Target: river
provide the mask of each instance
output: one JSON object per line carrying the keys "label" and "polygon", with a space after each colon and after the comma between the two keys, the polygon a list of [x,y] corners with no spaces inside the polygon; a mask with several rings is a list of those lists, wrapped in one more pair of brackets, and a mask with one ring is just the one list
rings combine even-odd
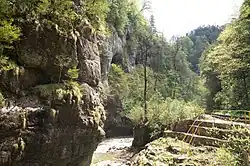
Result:
{"label": "river", "polygon": [[103,140],[98,146],[95,152],[94,153],[91,166],[129,166],[130,164],[130,158],[131,158],[133,154],[130,150],[130,148],[132,144],[133,138],[131,137],[119,137],[117,138],[111,138]]}

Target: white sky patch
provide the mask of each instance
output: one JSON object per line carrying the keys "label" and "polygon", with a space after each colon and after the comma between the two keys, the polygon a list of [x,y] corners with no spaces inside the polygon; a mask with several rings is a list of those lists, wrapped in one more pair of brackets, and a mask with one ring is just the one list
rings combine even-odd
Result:
{"label": "white sky patch", "polygon": [[229,22],[233,16],[239,9],[244,0],[151,0],[152,4],[152,12],[155,17],[156,26],[159,31],[164,32],[165,36],[169,39],[174,35],[184,35],[188,32],[196,28],[201,25],[222,25]]}

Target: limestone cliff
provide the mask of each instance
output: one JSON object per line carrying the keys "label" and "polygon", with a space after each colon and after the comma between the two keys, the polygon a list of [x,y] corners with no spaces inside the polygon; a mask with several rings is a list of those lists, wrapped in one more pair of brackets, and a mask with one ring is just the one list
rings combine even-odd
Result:
{"label": "limestone cliff", "polygon": [[[78,27],[78,31],[65,34],[61,33],[57,26],[46,22],[41,22],[37,21],[33,23],[27,23],[22,25],[22,35],[19,41],[15,43],[13,52],[9,55],[17,64],[14,69],[0,72],[0,88],[6,99],[6,106],[0,110],[0,166],[37,166],[54,165],[67,166],[82,165],[86,166],[90,164],[93,153],[101,139],[106,134],[103,130],[103,123],[105,119],[105,112],[100,98],[101,76],[100,51],[98,47],[98,43],[94,35],[86,32],[86,27],[89,26],[87,22],[83,22],[86,26]],[[78,69],[78,78],[71,78],[68,71],[75,67]]]}
{"label": "limestone cliff", "polygon": [[101,48],[102,52],[101,56],[102,58],[101,62],[102,70],[102,76],[103,82],[107,84],[109,82],[108,81],[107,77],[112,63],[116,64],[121,65],[126,72],[130,72],[135,65],[136,56],[137,54],[136,44],[135,42],[132,46],[131,41],[130,36],[132,32],[131,28],[128,27],[126,31],[125,29],[124,35],[120,35],[119,37],[118,33],[115,28],[110,25],[112,27],[110,28],[112,33],[103,40],[103,44]]}
{"label": "limestone cliff", "polygon": [[[0,166],[33,166],[58,165],[62,166],[89,165],[94,151],[105,134],[103,129],[107,113],[109,117],[108,122],[115,124],[117,119],[121,121],[118,110],[119,106],[114,105],[120,101],[114,102],[114,98],[104,97],[103,89],[107,88],[108,84],[107,77],[111,63],[116,63],[122,65],[125,71],[129,71],[135,62],[136,50],[129,43],[131,31],[128,26],[123,35],[119,35],[115,28],[109,25],[111,34],[101,36],[96,25],[102,24],[105,20],[101,16],[100,8],[93,3],[79,0],[67,1],[47,1],[14,1],[10,4],[5,0],[1,5],[8,5],[9,10],[4,11],[7,19],[12,18],[14,26],[20,28],[21,37],[3,50],[4,54],[8,57],[4,64],[10,61],[14,65],[6,70],[0,65],[0,93],[5,99],[5,106],[0,109]],[[111,107],[116,109],[112,112],[105,113],[104,108],[107,112]],[[0,48],[6,43],[0,41]],[[104,4],[99,3],[104,10]]]}
{"label": "limestone cliff", "polygon": [[[135,65],[136,53],[137,55],[135,45],[133,49],[129,44],[130,40],[129,36],[132,32],[127,29],[124,35],[119,36],[115,28],[111,26],[112,34],[103,40],[103,44],[100,48],[102,51],[101,57],[102,77],[102,81],[105,88],[109,90],[111,88],[108,82],[108,76],[110,69],[112,63],[122,66],[123,70],[127,72],[131,71]],[[118,95],[112,95],[105,96],[103,100],[104,106],[106,113],[107,118],[105,122],[105,129],[107,137],[120,136],[125,136],[132,135],[133,126],[131,121],[123,113],[123,106],[121,100]]]}

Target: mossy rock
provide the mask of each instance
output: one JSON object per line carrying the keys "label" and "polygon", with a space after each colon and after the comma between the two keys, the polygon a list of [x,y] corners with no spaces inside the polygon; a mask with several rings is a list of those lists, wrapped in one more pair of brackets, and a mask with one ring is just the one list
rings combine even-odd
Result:
{"label": "mossy rock", "polygon": [[71,102],[73,102],[78,103],[81,99],[83,95],[84,91],[77,82],[67,82],[69,83],[61,84],[51,84],[39,85],[34,88],[34,92],[39,95],[40,98],[45,99],[52,101],[53,100],[57,100],[61,101],[64,100],[68,100]]}
{"label": "mossy rock", "polygon": [[160,138],[146,145],[146,148],[139,153],[135,159],[133,163],[133,164],[150,163],[153,165],[156,163],[161,163],[167,165],[211,165],[213,161],[213,160],[216,156],[216,148],[210,149],[210,147],[196,147],[189,145],[189,144],[176,139],[170,138]]}

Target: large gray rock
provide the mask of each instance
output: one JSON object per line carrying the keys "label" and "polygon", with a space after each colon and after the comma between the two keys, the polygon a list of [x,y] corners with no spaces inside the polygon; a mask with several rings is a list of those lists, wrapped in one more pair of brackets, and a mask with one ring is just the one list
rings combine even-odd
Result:
{"label": "large gray rock", "polygon": [[[98,93],[92,88],[86,84],[83,84],[81,88],[85,93],[80,96],[76,96],[73,91],[64,91],[61,96],[55,96],[51,102],[51,106],[45,105],[41,102],[41,98],[36,98],[42,93],[37,90],[35,95],[16,102],[16,106],[5,107],[0,110],[0,128],[1,132],[0,137],[0,166],[7,166],[11,165],[18,166],[27,166],[64,165],[90,165],[92,155],[101,139],[104,137],[105,133],[102,128],[105,117],[105,113],[100,101]],[[59,89],[52,91],[51,95]],[[49,98],[49,92],[47,98]],[[47,96],[42,96],[43,98]]]}

